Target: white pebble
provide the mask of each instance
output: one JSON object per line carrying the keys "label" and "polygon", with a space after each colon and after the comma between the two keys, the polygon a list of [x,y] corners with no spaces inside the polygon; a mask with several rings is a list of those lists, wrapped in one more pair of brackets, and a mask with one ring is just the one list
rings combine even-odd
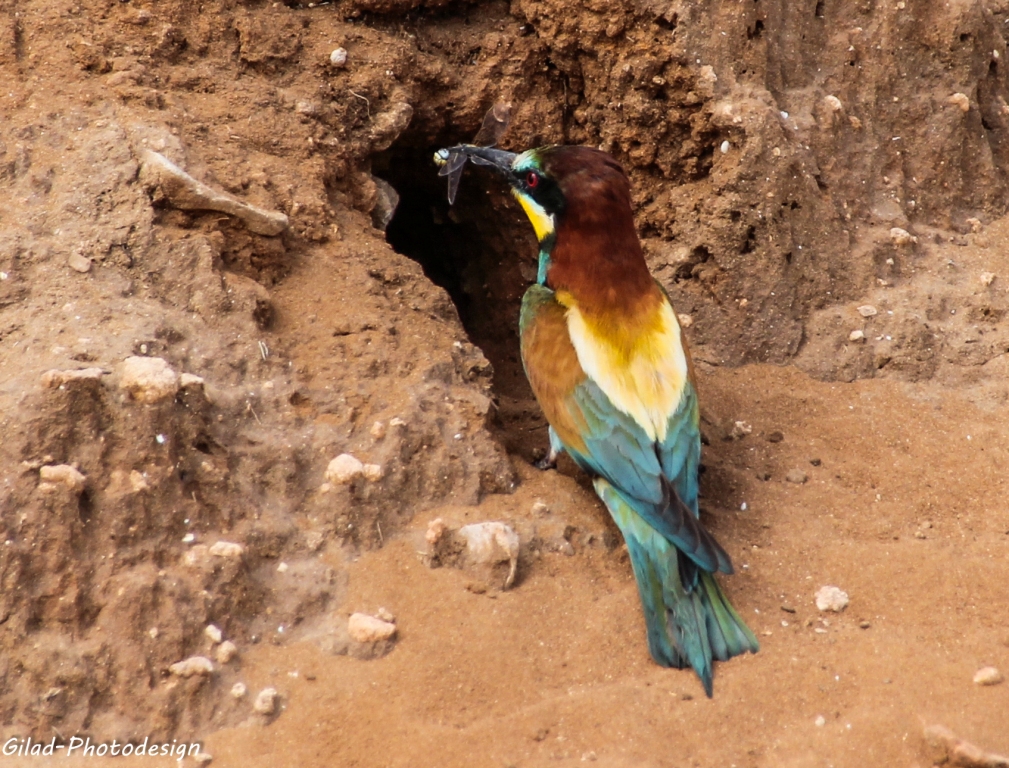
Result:
{"label": "white pebble", "polygon": [[980,280],[983,286],[990,286],[996,277],[995,273],[989,272],[983,272],[980,276]]}
{"label": "white pebble", "polygon": [[1004,677],[1000,671],[996,668],[991,666],[987,666],[980,669],[976,672],[973,678],[973,683],[984,686],[990,686],[999,684],[1003,682]]}
{"label": "white pebble", "polygon": [[68,264],[72,269],[81,273],[87,273],[92,268],[92,262],[90,258],[84,256],[77,252],[73,252],[68,259]]}
{"label": "white pebble", "polygon": [[842,611],[849,604],[849,598],[847,594],[836,586],[823,586],[815,593],[815,602],[818,610],[838,612]]}
{"label": "white pebble", "polygon": [[693,321],[693,317],[689,314],[684,313],[682,314],[678,314],[677,318],[681,327],[686,328],[692,327]]}
{"label": "white pebble", "polygon": [[209,549],[209,554],[216,557],[233,558],[240,558],[244,553],[244,547],[240,544],[221,540],[215,543]]}
{"label": "white pebble", "polygon": [[376,613],[376,616],[383,621],[393,623],[395,622],[395,618],[393,614],[384,607],[380,607]]}
{"label": "white pebble", "polygon": [[386,432],[386,425],[381,421],[375,421],[370,430],[370,434],[377,439],[381,439],[385,436]]}
{"label": "white pebble", "polygon": [[827,95],[824,100],[832,111],[837,112],[842,111],[842,103],[839,98],[833,95]]}
{"label": "white pebble", "polygon": [[861,341],[865,339],[865,335],[863,331],[859,329],[856,329],[851,332],[848,337],[849,341],[856,342]]}
{"label": "white pebble", "polygon": [[550,507],[542,501],[538,500],[532,505],[531,512],[533,515],[542,517],[550,514]]}
{"label": "white pebble", "polygon": [[215,625],[211,624],[205,628],[204,633],[212,643],[217,644],[222,642],[223,636],[221,629]]}
{"label": "white pebble", "polygon": [[289,565],[285,562],[281,562],[277,567],[277,572],[282,573],[286,573],[289,569]]}
{"label": "white pebble", "polygon": [[518,534],[509,526],[500,522],[486,522],[463,526],[458,531],[459,536],[467,542],[467,557],[471,563],[480,564],[510,562],[510,571],[506,578],[503,589],[507,589],[513,583],[517,568],[520,540]]}
{"label": "white pebble", "polygon": [[346,49],[339,47],[332,51],[329,58],[330,64],[335,67],[341,68],[345,66],[347,61],[348,55]]}
{"label": "white pebble", "polygon": [[390,622],[362,613],[355,613],[350,616],[348,624],[348,631],[350,636],[355,642],[368,643],[388,640],[394,636],[397,630],[396,625]]}
{"label": "white pebble", "polygon": [[730,146],[730,141],[726,140],[721,143],[720,148],[721,153],[724,154],[728,153]]}
{"label": "white pebble", "polygon": [[187,544],[194,543],[196,539],[195,534],[190,532],[184,535],[182,539],[182,542]]}
{"label": "white pebble", "polygon": [[857,312],[863,317],[870,317],[874,316],[878,314],[878,310],[874,306],[870,305],[862,305],[857,308]]}
{"label": "white pebble", "polygon": [[364,465],[358,459],[351,455],[344,453],[331,460],[325,472],[325,479],[335,484],[340,484],[347,485],[363,475],[364,471]]}
{"label": "white pebble", "polygon": [[741,439],[747,435],[751,434],[753,429],[751,424],[744,421],[738,420],[735,421],[731,430],[730,431],[730,437],[733,439]]}
{"label": "white pebble", "polygon": [[169,670],[172,674],[182,677],[190,677],[194,675],[209,676],[214,672],[214,666],[210,659],[202,656],[195,656],[170,665]]}
{"label": "white pebble", "polygon": [[193,755],[193,760],[200,765],[207,765],[213,761],[213,756],[209,753],[203,752],[199,752]]}
{"label": "white pebble", "polygon": [[265,715],[273,714],[276,710],[277,700],[279,695],[276,689],[272,687],[267,687],[258,694],[253,705],[253,709],[258,713]]}
{"label": "white pebble", "polygon": [[247,692],[247,688],[245,684],[241,682],[237,682],[231,687],[230,694],[233,698],[238,699],[243,698]]}
{"label": "white pebble", "polygon": [[215,657],[219,664],[225,665],[232,660],[238,653],[237,647],[231,640],[226,640],[219,645],[215,652]]}
{"label": "white pebble", "polygon": [[398,417],[394,417],[389,422],[390,426],[397,427],[406,425],[406,422],[402,419]]}
{"label": "white pebble", "polygon": [[960,92],[955,93],[949,98],[949,102],[958,106],[965,113],[969,111],[970,105],[969,97],[965,94]]}
{"label": "white pebble", "polygon": [[814,721],[815,726],[820,727],[825,726],[826,720],[823,715],[818,715]]}

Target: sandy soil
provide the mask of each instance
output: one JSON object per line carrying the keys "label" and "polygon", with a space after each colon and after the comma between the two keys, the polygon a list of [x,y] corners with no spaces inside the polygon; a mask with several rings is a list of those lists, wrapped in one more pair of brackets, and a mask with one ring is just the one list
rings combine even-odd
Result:
{"label": "sandy soil", "polygon": [[[1009,674],[1009,515],[1004,504],[1009,445],[1009,223],[1005,202],[1009,150],[1004,3],[724,3],[421,2],[417,0],[348,0],[329,6],[223,1],[211,11],[181,2],[0,2],[0,657],[0,736],[9,738],[200,742],[217,765],[276,766],[932,766],[922,729],[940,723],[984,750],[1009,755],[1009,685],[976,686],[973,673],[990,664]],[[690,672],[659,669],[650,661],[627,552],[584,478],[569,463],[544,474],[530,465],[546,446],[545,426],[517,364],[516,312],[532,268],[529,228],[500,185],[469,171],[452,210],[430,159],[432,149],[471,138],[490,103],[513,102],[509,149],[560,141],[604,146],[628,168],[648,263],[685,316],[699,372],[705,442],[702,516],[737,564],[724,586],[761,641],[761,652],[717,666],[713,701]],[[436,516],[450,525],[504,520],[521,535],[517,582],[504,592],[468,569],[427,567],[425,531]],[[154,149],[204,183],[289,220],[281,235],[258,234],[224,212],[182,209],[144,165]],[[124,387],[129,357],[158,357],[186,379],[147,403]],[[208,677],[178,678],[170,664],[216,651],[204,630],[212,622],[239,650]],[[394,613],[396,642],[374,647],[347,639],[349,613]],[[12,766],[172,765],[174,758],[1,758]],[[382,469],[343,486],[326,473],[330,460],[346,452]],[[851,596],[842,614],[819,613],[812,594],[829,583]],[[271,717],[253,713],[252,699],[266,685],[278,689],[280,708]],[[230,560],[210,553],[218,540],[242,545]]]}

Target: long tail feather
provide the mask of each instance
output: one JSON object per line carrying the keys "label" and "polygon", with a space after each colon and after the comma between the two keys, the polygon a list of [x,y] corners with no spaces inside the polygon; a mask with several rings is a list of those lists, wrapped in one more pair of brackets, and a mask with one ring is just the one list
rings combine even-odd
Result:
{"label": "long tail feather", "polygon": [[645,614],[649,651],[659,665],[678,668],[693,667],[710,698],[713,693],[713,660],[723,661],[746,652],[758,652],[758,641],[733,608],[715,580],[713,574],[699,568],[638,514],[624,495],[603,478],[597,478],[594,483],[597,492],[606,505],[625,538]]}

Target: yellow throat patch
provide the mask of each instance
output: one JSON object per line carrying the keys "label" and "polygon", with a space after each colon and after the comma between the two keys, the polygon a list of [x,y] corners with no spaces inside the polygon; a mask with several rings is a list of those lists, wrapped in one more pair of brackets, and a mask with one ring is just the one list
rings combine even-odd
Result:
{"label": "yellow throat patch", "polygon": [[554,221],[553,216],[547,213],[545,209],[534,200],[526,195],[513,188],[512,193],[522,206],[533,226],[537,238],[539,242],[543,242],[546,238],[554,232]]}

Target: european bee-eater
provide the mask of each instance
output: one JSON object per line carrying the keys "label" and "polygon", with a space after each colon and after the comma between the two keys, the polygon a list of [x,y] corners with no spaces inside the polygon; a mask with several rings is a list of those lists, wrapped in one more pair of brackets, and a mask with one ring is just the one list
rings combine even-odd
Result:
{"label": "european bee-eater", "polygon": [[516,154],[496,149],[464,145],[439,152],[440,163],[453,159],[461,172],[460,156],[502,171],[533,226],[540,246],[537,281],[524,294],[520,320],[522,362],[533,390],[549,424],[550,462],[563,450],[594,479],[594,487],[624,535],[644,610],[650,654],[659,665],[684,668],[688,663],[700,677],[709,698],[712,694],[712,661],[758,650],[758,642],[731,605],[714,578],[714,572],[733,573],[729,556],[698,520],[698,472],[701,448],[698,405],[691,361],[678,320],[665,290],[649,274],[633,221],[629,181],[620,165],[607,153],[581,146],[549,146]]}

